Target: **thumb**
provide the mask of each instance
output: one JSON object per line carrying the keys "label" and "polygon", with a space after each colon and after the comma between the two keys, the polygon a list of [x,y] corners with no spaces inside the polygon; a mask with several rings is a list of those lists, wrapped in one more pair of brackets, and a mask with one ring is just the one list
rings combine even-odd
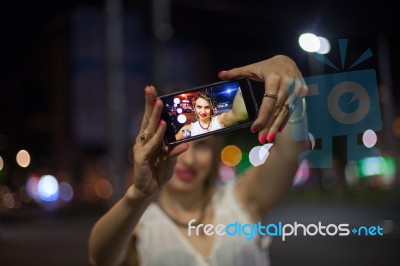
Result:
{"label": "thumb", "polygon": [[251,70],[255,68],[251,65],[247,65],[245,66],[239,67],[228,70],[221,71],[218,73],[218,77],[223,80],[235,79],[236,78],[244,77],[255,80],[263,80]]}
{"label": "thumb", "polygon": [[180,154],[184,152],[189,148],[189,144],[187,143],[184,143],[180,144],[171,148],[169,151],[169,156],[172,157],[176,157]]}

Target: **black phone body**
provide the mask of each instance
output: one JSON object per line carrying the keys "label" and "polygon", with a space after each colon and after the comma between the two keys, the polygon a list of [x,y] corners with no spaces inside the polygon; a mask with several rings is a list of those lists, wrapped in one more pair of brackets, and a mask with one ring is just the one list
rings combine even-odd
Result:
{"label": "black phone body", "polygon": [[[220,133],[240,128],[249,127],[254,121],[258,113],[258,109],[250,81],[245,78],[236,79],[209,84],[166,95],[160,96],[160,98],[163,102],[163,109],[161,117],[167,124],[167,128],[164,137],[165,144],[169,146]],[[228,113],[232,118],[232,109],[238,106],[239,101],[240,109],[243,114],[243,103],[248,117],[244,118],[231,124],[227,123],[221,125],[222,117],[227,117]],[[208,108],[208,116],[199,109]],[[207,126],[203,121],[210,121]],[[199,97],[203,97],[203,100],[198,101]],[[234,97],[242,97],[236,99]]]}

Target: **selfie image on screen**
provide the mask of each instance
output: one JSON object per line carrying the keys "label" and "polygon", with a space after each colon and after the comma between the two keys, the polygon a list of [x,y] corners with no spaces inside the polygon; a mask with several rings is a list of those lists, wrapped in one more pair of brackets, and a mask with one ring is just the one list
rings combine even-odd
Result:
{"label": "selfie image on screen", "polygon": [[248,115],[238,82],[234,81],[228,83],[217,85],[200,90],[185,93],[169,97],[165,102],[167,108],[175,131],[175,136],[176,140],[195,136],[224,128],[240,123],[248,121]]}

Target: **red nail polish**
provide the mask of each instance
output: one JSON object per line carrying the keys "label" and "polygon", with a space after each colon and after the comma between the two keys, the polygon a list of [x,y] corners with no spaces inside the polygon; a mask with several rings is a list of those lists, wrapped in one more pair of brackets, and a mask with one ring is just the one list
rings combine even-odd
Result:
{"label": "red nail polish", "polygon": [[265,134],[262,134],[259,139],[259,141],[261,144],[265,144],[267,140],[267,138]]}
{"label": "red nail polish", "polygon": [[218,73],[218,77],[221,78],[221,75],[225,72],[227,71],[221,71]]}
{"label": "red nail polish", "polygon": [[158,127],[161,127],[164,123],[164,121],[162,120],[160,120]]}
{"label": "red nail polish", "polygon": [[250,127],[250,132],[255,133],[259,131],[256,127],[252,127],[251,129]]}
{"label": "red nail polish", "polygon": [[267,141],[269,142],[273,142],[275,136],[276,135],[272,133],[268,133],[267,137]]}

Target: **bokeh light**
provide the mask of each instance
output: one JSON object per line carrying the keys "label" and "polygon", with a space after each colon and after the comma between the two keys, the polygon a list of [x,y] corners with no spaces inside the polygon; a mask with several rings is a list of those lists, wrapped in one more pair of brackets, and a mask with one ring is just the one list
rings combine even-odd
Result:
{"label": "bokeh light", "polygon": [[184,114],[180,114],[177,118],[178,122],[182,124],[184,124],[185,123],[187,119],[185,115]]}
{"label": "bokeh light", "polygon": [[320,42],[320,47],[317,52],[317,53],[322,54],[326,54],[330,52],[331,45],[330,44],[329,40],[328,40],[324,37],[318,37],[318,38]]}
{"label": "bokeh light", "polygon": [[11,193],[11,191],[9,187],[7,186],[1,186],[0,184],[0,198],[1,198],[7,193]]}
{"label": "bokeh light", "polygon": [[236,173],[234,168],[226,165],[224,164],[220,164],[219,169],[219,174],[220,178],[223,183],[227,183],[235,179]]}
{"label": "bokeh light", "polygon": [[316,52],[319,50],[321,45],[320,42],[319,38],[314,34],[310,33],[303,33],[299,38],[299,44],[302,49],[308,52]]}
{"label": "bokeh light", "polygon": [[252,166],[249,160],[249,154],[244,152],[242,154],[242,159],[239,164],[235,167],[239,173],[243,173],[244,172],[249,168]]}
{"label": "bokeh light", "polygon": [[104,199],[108,199],[112,196],[113,192],[113,188],[110,182],[107,180],[103,178],[102,178],[95,183],[95,192],[98,197]]}
{"label": "bokeh light", "polygon": [[257,166],[263,164],[267,158],[269,154],[269,150],[272,146],[274,144],[268,143],[262,146],[256,146],[252,148],[249,154],[249,159],[250,163],[254,166]]}
{"label": "bokeh light", "polygon": [[252,165],[255,166],[261,165],[262,163],[260,156],[259,157],[261,146],[254,146],[250,151],[249,156],[249,160]]}
{"label": "bokeh light", "polygon": [[369,129],[364,132],[362,137],[363,143],[366,147],[370,148],[374,146],[376,146],[375,145],[377,141],[377,136],[375,132],[373,130]]}
{"label": "bokeh light", "polygon": [[40,200],[38,192],[38,188],[39,176],[35,175],[31,175],[28,179],[26,183],[26,190],[29,196],[36,201],[38,201]]}
{"label": "bokeh light", "polygon": [[235,145],[229,145],[225,147],[224,147],[222,151],[221,152],[221,160],[225,165],[230,166],[235,166],[239,164],[242,159],[242,152],[240,148]]}
{"label": "bokeh light", "polygon": [[182,108],[177,108],[176,111],[179,115],[180,114],[182,113]]}
{"label": "bokeh light", "polygon": [[368,157],[359,161],[357,165],[358,175],[358,177],[362,177],[361,178],[370,176],[379,175],[391,175],[395,173],[396,171],[396,162],[394,158],[388,157]]}
{"label": "bokeh light", "polygon": [[393,122],[393,132],[396,137],[400,137],[400,117],[396,117]]}
{"label": "bokeh light", "polygon": [[4,194],[2,198],[2,202],[3,204],[6,208],[11,209],[15,207],[15,199],[12,193],[8,192]]}
{"label": "bokeh light", "polygon": [[24,167],[24,168],[29,166],[31,159],[30,154],[25,150],[21,150],[17,153],[16,158],[16,162],[17,162],[19,166]]}
{"label": "bokeh light", "polygon": [[58,199],[59,191],[59,185],[57,180],[54,176],[50,175],[43,175],[39,180],[37,187],[38,194],[40,199],[43,201],[47,201],[47,202],[51,201],[55,201]]}
{"label": "bokeh light", "polygon": [[64,201],[67,202],[71,201],[74,195],[73,189],[71,185],[69,183],[65,182],[61,182],[59,186],[59,198]]}
{"label": "bokeh light", "polygon": [[310,161],[308,160],[303,160],[300,164],[296,172],[293,182],[293,186],[299,186],[305,184],[311,175],[312,171],[312,165]]}
{"label": "bokeh light", "polygon": [[174,98],[173,101],[175,104],[179,104],[180,103],[180,99],[178,98]]}
{"label": "bokeh light", "polygon": [[2,157],[0,155],[0,172],[2,170],[4,166],[4,162]]}

